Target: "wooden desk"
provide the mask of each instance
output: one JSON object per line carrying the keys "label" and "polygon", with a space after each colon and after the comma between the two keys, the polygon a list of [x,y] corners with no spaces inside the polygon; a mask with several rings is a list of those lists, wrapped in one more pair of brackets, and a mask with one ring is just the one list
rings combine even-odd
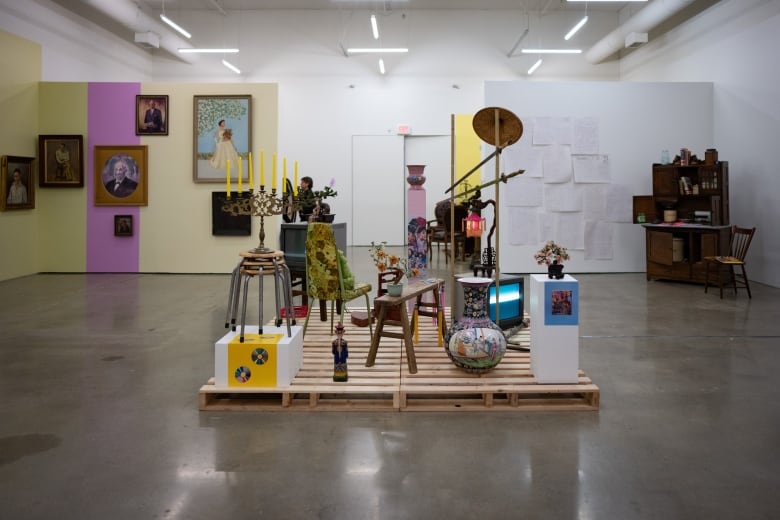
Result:
{"label": "wooden desk", "polygon": [[[372,341],[365,366],[370,367],[374,365],[381,337],[391,337],[403,340],[406,350],[409,372],[413,374],[417,372],[417,368],[412,335],[415,323],[410,323],[406,306],[406,301],[416,297],[415,315],[435,317],[440,321],[441,338],[446,327],[444,320],[444,313],[440,303],[440,289],[445,281],[441,279],[436,279],[432,281],[420,281],[404,287],[403,293],[399,296],[384,295],[374,300],[375,308],[378,312],[377,325]],[[400,321],[386,319],[388,309],[397,305],[400,309]],[[385,324],[399,326],[403,328],[401,332],[384,331]],[[432,292],[434,297],[434,303],[422,302],[422,296],[428,292]],[[436,310],[424,310],[429,307]]]}

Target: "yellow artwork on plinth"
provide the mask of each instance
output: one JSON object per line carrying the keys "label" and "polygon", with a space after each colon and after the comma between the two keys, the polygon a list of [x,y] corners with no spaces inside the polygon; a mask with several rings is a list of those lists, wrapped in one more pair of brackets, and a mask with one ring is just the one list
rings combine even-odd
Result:
{"label": "yellow artwork on plinth", "polygon": [[228,345],[228,387],[277,387],[278,343],[284,335],[280,334],[246,334],[242,344],[237,335]]}

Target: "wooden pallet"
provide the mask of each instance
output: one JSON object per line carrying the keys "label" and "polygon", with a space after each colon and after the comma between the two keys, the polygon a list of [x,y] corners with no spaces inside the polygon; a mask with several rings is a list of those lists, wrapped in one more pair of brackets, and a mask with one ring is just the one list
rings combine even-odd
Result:
{"label": "wooden pallet", "polygon": [[[292,411],[538,411],[565,410],[599,410],[599,388],[580,370],[578,384],[537,384],[531,371],[529,352],[510,349],[496,368],[485,374],[470,374],[454,366],[437,342],[437,331],[432,319],[422,318],[415,350],[418,368],[417,374],[409,374],[402,341],[383,337],[374,367],[364,367],[370,345],[368,328],[360,328],[350,324],[347,316],[345,338],[349,345],[349,382],[332,382],[333,364],[331,342],[336,337],[330,334],[330,323],[311,318],[304,342],[303,366],[288,388],[237,388],[215,387],[213,377],[200,389],[199,402],[201,411],[238,410]],[[526,329],[512,338],[528,348],[530,332]]]}

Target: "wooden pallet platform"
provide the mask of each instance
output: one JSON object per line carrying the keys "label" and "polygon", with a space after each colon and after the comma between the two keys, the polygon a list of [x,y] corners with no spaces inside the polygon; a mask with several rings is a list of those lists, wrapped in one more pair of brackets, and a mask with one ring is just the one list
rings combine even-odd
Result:
{"label": "wooden pallet platform", "polygon": [[[409,374],[402,341],[383,337],[374,367],[364,367],[370,346],[369,329],[353,326],[345,315],[346,332],[344,336],[349,345],[349,382],[332,382],[333,361],[331,343],[335,336],[330,334],[330,322],[321,322],[315,317],[311,319],[304,342],[304,355],[302,368],[289,387],[265,388],[239,388],[215,387],[213,378],[200,389],[199,406],[202,411],[242,410],[247,411],[551,411],[599,410],[600,389],[580,370],[578,384],[537,384],[530,369],[530,352],[510,349],[496,368],[485,374],[470,374],[454,366],[437,342],[437,330],[432,318],[422,318],[415,348],[418,370],[417,374]],[[529,348],[530,338],[528,328],[513,337],[514,342]],[[445,314],[449,323],[449,308]]]}

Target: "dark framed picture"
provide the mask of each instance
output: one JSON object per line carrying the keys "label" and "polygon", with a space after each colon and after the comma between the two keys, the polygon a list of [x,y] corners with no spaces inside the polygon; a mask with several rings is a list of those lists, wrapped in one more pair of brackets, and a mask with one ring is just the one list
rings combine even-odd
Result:
{"label": "dark framed picture", "polygon": [[168,135],[169,107],[169,99],[168,95],[136,95],[136,135]]}
{"label": "dark framed picture", "polygon": [[117,236],[128,237],[133,236],[133,215],[114,215],[114,235]]}
{"label": "dark framed picture", "polygon": [[244,182],[248,182],[248,157],[251,150],[252,137],[251,132],[252,126],[251,95],[227,95],[223,96],[194,96],[193,133],[194,156],[193,161],[193,182],[227,183],[228,179],[233,183],[237,183],[239,170]]}
{"label": "dark framed picture", "polygon": [[44,187],[84,187],[84,179],[83,139],[81,135],[38,135],[39,145],[39,186]]}
{"label": "dark framed picture", "polygon": [[3,155],[0,159],[0,190],[2,194],[0,201],[0,210],[29,209],[35,209],[35,180],[33,174],[33,168],[34,158]]}
{"label": "dark framed picture", "polygon": [[146,206],[148,194],[147,164],[148,150],[147,146],[135,145],[131,146],[94,146],[94,201],[96,206]]}
{"label": "dark framed picture", "polygon": [[249,214],[241,214],[240,208],[251,209],[249,192],[238,193],[233,191],[229,200],[225,191],[214,191],[211,198],[212,210],[212,235],[217,236],[247,236],[251,234],[251,218]]}

